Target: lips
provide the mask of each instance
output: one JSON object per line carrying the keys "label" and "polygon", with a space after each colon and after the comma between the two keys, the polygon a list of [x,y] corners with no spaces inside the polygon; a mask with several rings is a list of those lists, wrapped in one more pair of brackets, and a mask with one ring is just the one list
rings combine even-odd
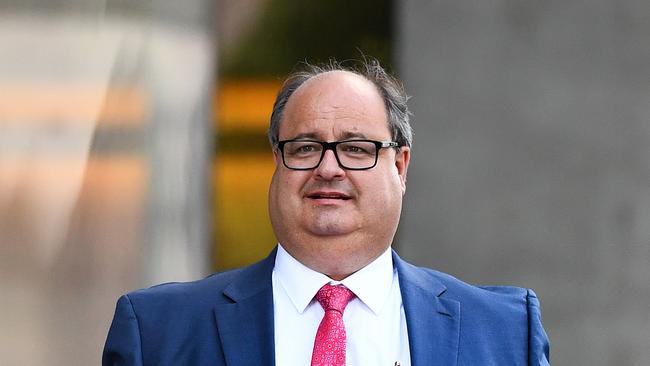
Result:
{"label": "lips", "polygon": [[338,200],[348,200],[352,198],[352,197],[342,192],[333,192],[321,191],[317,191],[315,192],[311,192],[306,195],[307,198],[319,200],[333,200],[331,199]]}

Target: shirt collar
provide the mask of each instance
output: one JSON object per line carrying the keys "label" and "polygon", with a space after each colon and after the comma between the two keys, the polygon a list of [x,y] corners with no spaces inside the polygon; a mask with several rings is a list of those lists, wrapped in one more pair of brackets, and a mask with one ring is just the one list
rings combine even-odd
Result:
{"label": "shirt collar", "polygon": [[375,260],[363,268],[341,281],[335,281],[323,274],[310,269],[295,259],[279,243],[276,257],[274,271],[277,278],[299,313],[303,313],[321,287],[328,283],[335,284],[342,284],[352,291],[373,313],[379,314],[389,295],[394,282],[393,280],[394,272],[390,247]]}

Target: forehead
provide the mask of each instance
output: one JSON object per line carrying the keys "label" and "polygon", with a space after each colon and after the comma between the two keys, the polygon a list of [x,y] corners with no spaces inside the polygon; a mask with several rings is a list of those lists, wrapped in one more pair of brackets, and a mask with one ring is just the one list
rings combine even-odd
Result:
{"label": "forehead", "polygon": [[289,99],[285,108],[280,126],[280,139],[294,138],[299,135],[307,135],[324,139],[336,139],[350,135],[364,136],[368,138],[384,139],[390,137],[387,122],[387,115],[384,101],[375,85],[361,76],[345,71],[332,71],[317,76],[310,79],[297,89]]}

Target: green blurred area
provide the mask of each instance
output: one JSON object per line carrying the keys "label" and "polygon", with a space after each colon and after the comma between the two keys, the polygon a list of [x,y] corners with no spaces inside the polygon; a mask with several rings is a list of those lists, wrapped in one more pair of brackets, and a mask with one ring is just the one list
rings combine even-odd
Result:
{"label": "green blurred area", "polygon": [[326,62],[332,57],[338,60],[358,59],[365,55],[376,58],[389,69],[392,62],[391,47],[393,21],[392,2],[387,0],[374,1],[370,0],[344,1],[345,0],[321,1],[271,0],[265,4],[259,20],[226,57],[220,60],[220,76],[230,78],[275,77],[282,78],[292,71],[300,61],[319,62]]}

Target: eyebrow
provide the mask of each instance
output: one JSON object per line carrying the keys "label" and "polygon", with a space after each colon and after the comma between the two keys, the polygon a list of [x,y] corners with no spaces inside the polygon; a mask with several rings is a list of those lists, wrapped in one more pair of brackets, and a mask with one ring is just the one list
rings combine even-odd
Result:
{"label": "eyebrow", "polygon": [[[354,138],[367,139],[367,137],[365,134],[357,132],[346,132],[341,135],[341,140],[354,139]],[[309,133],[301,133],[293,137],[293,139],[319,139],[318,135],[317,134],[312,132],[307,132]]]}
{"label": "eyebrow", "polygon": [[292,139],[316,139],[318,138],[316,134],[312,132],[313,133],[301,133],[293,137]]}
{"label": "eyebrow", "polygon": [[359,132],[346,132],[342,135],[342,139],[360,138],[365,139],[368,137],[364,134]]}

